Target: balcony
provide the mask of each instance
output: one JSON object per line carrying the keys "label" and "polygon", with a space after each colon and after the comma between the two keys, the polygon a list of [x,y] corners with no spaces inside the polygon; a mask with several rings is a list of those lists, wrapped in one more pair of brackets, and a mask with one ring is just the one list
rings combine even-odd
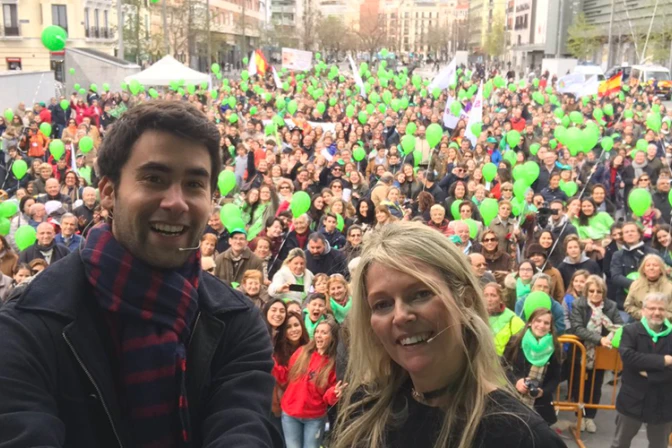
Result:
{"label": "balcony", "polygon": [[18,25],[16,26],[9,26],[11,27],[5,26],[0,28],[3,37],[19,37],[20,35],[20,30]]}
{"label": "balcony", "polygon": [[114,33],[110,30],[106,28],[92,27],[85,28],[85,38],[88,40],[95,40],[99,39],[106,40],[114,38]]}

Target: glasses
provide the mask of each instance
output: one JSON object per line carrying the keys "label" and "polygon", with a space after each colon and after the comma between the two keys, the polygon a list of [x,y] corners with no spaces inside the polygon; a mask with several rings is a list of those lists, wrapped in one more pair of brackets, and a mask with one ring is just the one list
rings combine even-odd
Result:
{"label": "glasses", "polygon": [[519,268],[519,271],[524,272],[530,272],[534,270],[532,268],[528,268],[522,267],[524,268]]}
{"label": "glasses", "polygon": [[342,186],[338,185],[334,185],[333,187],[332,185],[332,190],[341,190],[343,189]]}
{"label": "glasses", "polygon": [[503,188],[502,191],[505,192],[511,192],[514,190],[510,188]]}
{"label": "glasses", "polygon": [[280,190],[290,190],[290,187],[286,185],[284,185],[280,187]]}
{"label": "glasses", "polygon": [[485,238],[481,241],[485,243],[491,242],[495,242],[498,240],[495,238]]}
{"label": "glasses", "polygon": [[341,168],[339,167],[335,167],[334,166],[333,171],[341,171]]}
{"label": "glasses", "polygon": [[591,294],[602,294],[603,292],[602,290],[590,289],[588,289],[588,293]]}
{"label": "glasses", "polygon": [[647,182],[651,180],[648,178],[641,178],[640,181],[647,181]]}

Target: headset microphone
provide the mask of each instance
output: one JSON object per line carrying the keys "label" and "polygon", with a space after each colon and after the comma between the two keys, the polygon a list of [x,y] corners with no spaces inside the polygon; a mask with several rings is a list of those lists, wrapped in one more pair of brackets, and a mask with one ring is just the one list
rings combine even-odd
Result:
{"label": "headset microphone", "polygon": [[454,326],[455,325],[451,325],[438,332],[438,333],[427,340],[426,343],[430,343],[437,338],[437,337],[450,328]]}
{"label": "headset microphone", "polygon": [[198,245],[194,247],[184,248],[178,248],[179,251],[189,251],[196,250],[200,248],[200,245]]}

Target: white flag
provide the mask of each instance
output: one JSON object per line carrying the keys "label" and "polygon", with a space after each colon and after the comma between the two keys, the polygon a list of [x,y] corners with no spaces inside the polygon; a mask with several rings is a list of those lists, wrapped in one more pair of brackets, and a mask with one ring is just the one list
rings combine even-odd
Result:
{"label": "white flag", "polygon": [[437,87],[442,90],[446,89],[449,86],[457,82],[456,78],[457,70],[457,64],[455,59],[453,59],[448,66],[444,67],[431,82],[428,87],[428,91],[430,91]]}
{"label": "white flag", "polygon": [[477,137],[472,133],[471,129],[472,125],[478,123],[482,123],[483,109],[483,84],[481,81],[474,103],[473,103],[468,115],[469,116],[466,129],[465,136],[471,141],[472,145],[476,144]]}
{"label": "white flag", "polygon": [[557,91],[560,93],[567,93],[576,94],[577,91],[583,87],[584,81],[584,75],[580,74],[570,74],[559,78],[557,82]]}
{"label": "white flag", "polygon": [[366,93],[365,89],[364,84],[360,75],[359,74],[354,61],[350,55],[348,56],[352,72],[353,72],[353,76],[357,85],[359,86],[360,91],[360,95],[364,98],[366,98]]}
{"label": "white flag", "polygon": [[255,55],[255,51],[252,51],[249,58],[248,70],[249,76],[253,76],[257,74],[257,69]]}
{"label": "white flag", "polygon": [[282,83],[279,77],[275,68],[273,66],[272,68],[273,78],[277,89],[282,89]]}
{"label": "white flag", "polygon": [[449,96],[447,100],[443,116],[443,122],[445,127],[452,130],[456,127],[460,119],[467,119],[468,115],[465,112],[463,108],[458,116],[453,115],[450,109],[450,105],[455,101],[455,97]]}
{"label": "white flag", "polygon": [[597,95],[598,93],[600,82],[598,79],[597,74],[586,81],[578,90],[576,94],[577,98],[581,98],[586,96],[590,96]]}

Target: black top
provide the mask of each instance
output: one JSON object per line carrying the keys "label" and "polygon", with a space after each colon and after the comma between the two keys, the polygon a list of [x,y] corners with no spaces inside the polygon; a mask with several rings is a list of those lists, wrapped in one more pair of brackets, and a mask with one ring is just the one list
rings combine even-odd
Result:
{"label": "black top", "polygon": [[[485,415],[478,428],[476,438],[472,446],[476,448],[554,448],[567,447],[559,437],[538,414],[509,394],[497,389],[487,396]],[[407,402],[408,412],[401,412],[401,416],[406,415],[405,419],[399,424],[389,428],[386,432],[385,446],[389,448],[405,448],[409,447],[420,448],[433,448],[440,431],[445,413],[437,408],[423,405],[411,397],[411,384],[409,380],[402,388],[398,397],[395,401],[395,409],[403,410]],[[458,433],[447,446],[456,447],[459,442]],[[458,423],[458,427],[464,427]]]}

